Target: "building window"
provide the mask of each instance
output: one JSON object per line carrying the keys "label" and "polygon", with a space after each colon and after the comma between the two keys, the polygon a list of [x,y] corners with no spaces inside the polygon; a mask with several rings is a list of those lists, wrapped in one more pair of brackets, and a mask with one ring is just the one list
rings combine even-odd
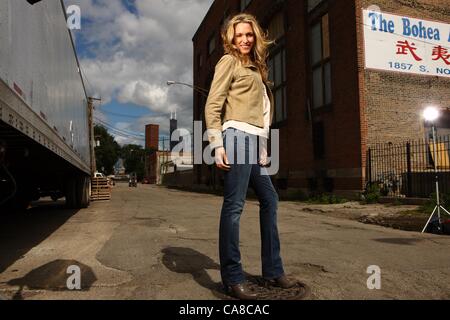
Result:
{"label": "building window", "polygon": [[310,32],[310,62],[312,70],[312,99],[314,108],[318,108],[332,104],[331,83],[331,70],[330,51],[329,26],[328,13],[320,18],[320,21],[312,25]]}
{"label": "building window", "polygon": [[318,160],[324,159],[325,155],[325,135],[323,122],[318,122],[313,124],[313,149],[314,157],[317,161]]}
{"label": "building window", "polygon": [[437,169],[447,170],[450,169],[450,147],[449,140],[442,137],[437,139],[436,144],[431,140],[428,144],[428,155],[429,164],[432,168],[436,165]]}
{"label": "building window", "polygon": [[241,12],[245,10],[251,2],[251,0],[241,0]]}
{"label": "building window", "polygon": [[324,1],[325,0],[308,0],[308,12],[310,12],[316,8],[320,3]]}
{"label": "building window", "polygon": [[224,10],[223,19],[221,25],[223,25],[223,22],[228,20],[230,15],[230,9],[228,8]]}
{"label": "building window", "polygon": [[[427,149],[428,157],[428,165],[433,168],[434,168],[435,161],[438,169],[446,170],[450,169],[450,109],[447,110],[441,109],[441,113],[440,117],[436,120],[435,124],[436,144],[434,143],[433,138],[433,133],[431,123],[427,122],[424,123],[425,135],[425,140],[428,144],[428,151]],[[436,150],[437,160],[435,157],[435,146]]]}
{"label": "building window", "polygon": [[270,58],[268,62],[269,72],[269,80],[274,84],[273,91],[275,107],[274,118],[274,123],[279,123],[287,119],[287,114],[286,83],[286,51],[284,47],[284,39],[283,39],[285,31],[284,24],[284,17],[282,13],[279,13],[274,16],[269,24],[269,37],[272,39],[277,40],[277,42],[271,51]]}
{"label": "building window", "polygon": [[279,12],[272,18],[269,24],[268,30],[270,39],[275,40],[277,40],[284,36],[285,30],[284,21],[284,17],[282,12]]}
{"label": "building window", "polygon": [[210,56],[215,50],[216,48],[216,36],[215,34],[209,39],[208,44],[208,52]]}
{"label": "building window", "polygon": [[[450,138],[450,110],[446,110],[442,109],[444,110],[440,110],[440,117],[436,120],[435,124],[436,132],[437,137],[444,138],[442,137]],[[433,138],[432,129],[431,125],[428,121],[424,123],[426,138],[431,139]]]}
{"label": "building window", "polygon": [[226,26],[230,19],[230,9],[228,8],[224,10],[223,16],[220,22],[220,30],[223,30]]}

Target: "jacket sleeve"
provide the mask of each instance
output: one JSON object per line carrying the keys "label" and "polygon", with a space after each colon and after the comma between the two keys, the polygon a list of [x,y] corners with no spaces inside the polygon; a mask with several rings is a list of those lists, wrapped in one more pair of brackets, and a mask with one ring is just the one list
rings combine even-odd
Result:
{"label": "jacket sleeve", "polygon": [[224,106],[233,78],[233,73],[236,61],[235,58],[229,55],[224,55],[216,65],[214,77],[206,104],[205,109],[205,119],[207,130],[208,138],[211,148],[214,149],[223,146],[222,133],[222,122],[221,117]]}

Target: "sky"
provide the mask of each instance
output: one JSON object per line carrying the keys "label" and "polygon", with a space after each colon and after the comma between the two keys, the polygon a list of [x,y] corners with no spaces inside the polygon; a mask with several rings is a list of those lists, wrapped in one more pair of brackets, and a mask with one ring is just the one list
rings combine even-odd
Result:
{"label": "sky", "polygon": [[[193,110],[193,89],[180,85],[166,86],[169,80],[193,84],[193,49],[192,38],[214,0],[64,0],[66,7],[77,4],[81,10],[81,30],[72,30],[88,96],[102,98],[101,102],[95,103],[95,117],[99,123],[106,123],[110,132],[120,144],[144,144],[144,130],[146,124],[160,124],[160,137],[169,135],[169,125],[171,112],[176,112],[179,128],[185,128],[192,132]],[[121,130],[119,134],[114,128]]]}

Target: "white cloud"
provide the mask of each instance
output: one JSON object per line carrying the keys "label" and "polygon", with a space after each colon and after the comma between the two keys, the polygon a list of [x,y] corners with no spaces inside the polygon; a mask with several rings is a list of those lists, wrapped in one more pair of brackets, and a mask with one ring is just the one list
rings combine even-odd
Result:
{"label": "white cloud", "polygon": [[131,138],[118,135],[111,133],[112,136],[114,136],[115,141],[120,145],[122,146],[131,144],[138,145],[142,145],[144,144],[142,140],[138,139]]}
{"label": "white cloud", "polygon": [[195,32],[211,2],[207,1],[176,0],[138,0],[136,4],[139,14],[135,16],[122,7],[118,0],[98,1],[100,6],[94,5],[91,0],[81,0],[82,12],[86,12],[88,18],[92,20],[92,24],[81,30],[78,36],[82,44],[88,46],[89,52],[96,57],[83,59],[82,64],[87,76],[99,79],[93,86],[110,95],[131,81],[145,80],[148,84],[165,85],[166,80],[192,81],[192,37]]}
{"label": "white cloud", "polygon": [[[136,123],[130,123],[132,131],[141,130],[143,124],[153,123],[161,125],[160,133],[168,133],[170,111],[177,111],[179,127],[192,128],[192,90],[187,87],[167,87],[167,80],[192,83],[192,50],[192,38],[213,0],[135,0],[137,14],[130,13],[122,4],[120,0],[80,0],[82,18],[87,18],[89,23],[82,24],[82,28],[77,35],[77,41],[87,49],[88,55],[80,62],[88,81],[89,94],[102,97],[102,104],[106,104],[114,99],[122,103],[132,103],[143,106],[156,113],[167,113],[167,117],[144,117]],[[126,113],[126,109],[118,112]]]}
{"label": "white cloud", "polygon": [[167,112],[168,110],[166,102],[167,102],[167,88],[162,88],[159,86],[150,84],[144,81],[134,81],[125,85],[120,91],[118,95],[118,101],[123,103],[127,103],[131,102],[135,104],[145,106],[149,106],[153,111],[160,112]]}
{"label": "white cloud", "polygon": [[[81,60],[81,64],[92,87],[93,94],[101,94],[106,103],[120,94],[123,102],[128,98],[135,97],[129,101],[143,105],[153,110],[149,102],[154,102],[151,97],[161,97],[162,92],[166,92],[166,80],[174,80],[192,83],[192,38],[212,1],[198,0],[136,0],[137,15],[132,14],[123,7],[119,0],[80,0],[82,14],[91,21],[82,26],[77,38],[83,46],[88,48],[89,57]],[[173,95],[169,94],[166,103],[171,104],[177,104],[180,109],[192,108],[192,91],[187,88],[183,90],[173,90]],[[126,94],[132,87],[136,88],[136,83],[143,84],[139,89],[145,88],[156,92],[144,94],[138,90],[132,97]],[[155,111],[162,111],[161,106],[156,106]]]}

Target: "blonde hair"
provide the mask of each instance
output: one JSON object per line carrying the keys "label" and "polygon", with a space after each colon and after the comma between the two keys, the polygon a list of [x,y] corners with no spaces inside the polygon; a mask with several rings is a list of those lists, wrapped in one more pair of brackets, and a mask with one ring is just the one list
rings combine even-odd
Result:
{"label": "blonde hair", "polygon": [[269,40],[267,33],[265,33],[254,16],[246,13],[242,13],[233,17],[227,22],[224,25],[222,32],[222,37],[225,54],[229,54],[234,56],[244,63],[246,58],[245,58],[234,44],[235,34],[235,27],[240,23],[247,23],[251,25],[254,33],[255,41],[250,57],[251,61],[255,63],[260,72],[264,82],[268,83],[268,75],[269,71],[267,66],[268,48],[274,41]]}

